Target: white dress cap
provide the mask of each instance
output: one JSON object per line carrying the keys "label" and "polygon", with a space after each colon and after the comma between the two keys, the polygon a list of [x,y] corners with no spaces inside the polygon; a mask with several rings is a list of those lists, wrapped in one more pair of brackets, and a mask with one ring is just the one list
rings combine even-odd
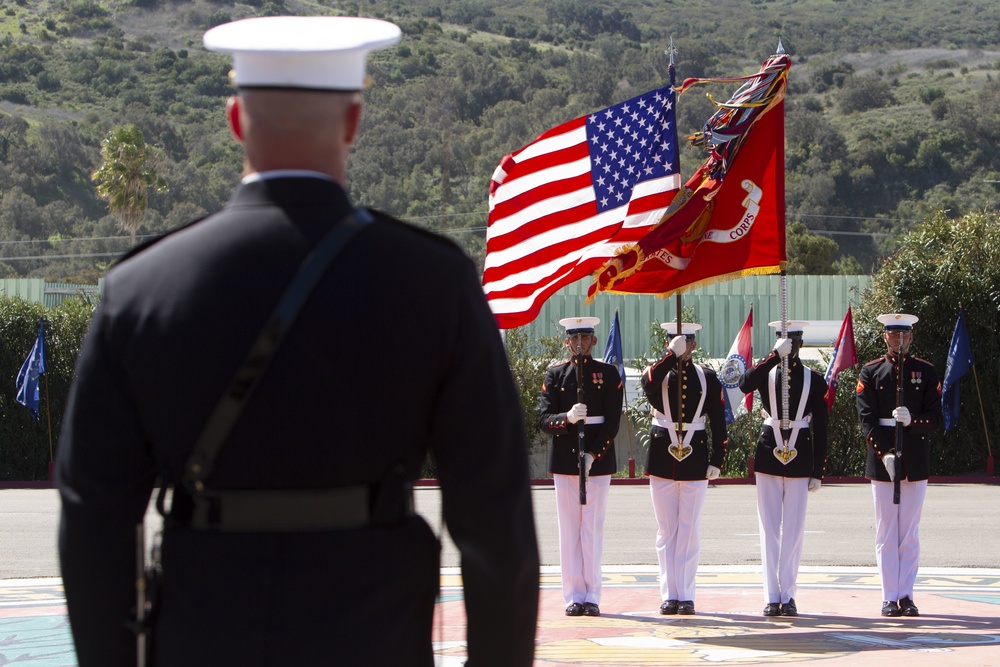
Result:
{"label": "white dress cap", "polygon": [[[698,330],[702,329],[702,325],[695,323],[687,323],[682,323],[681,334],[687,336],[693,336]],[[669,322],[661,323],[660,327],[664,329],[671,336],[675,336],[677,329],[677,323],[675,322]]]}
{"label": "white dress cap", "polygon": [[239,87],[267,87],[338,91],[358,91],[364,88],[366,55],[370,52],[395,44],[401,39],[401,29],[393,23],[374,19],[351,17],[307,17],[279,16],[251,18],[220,25],[206,32],[203,39],[206,49],[233,54],[233,82]]}
{"label": "white dress cap", "polygon": [[[786,321],[786,329],[787,333],[792,334],[796,333],[801,334],[803,333],[804,327],[808,326],[809,322],[799,321]],[[776,329],[776,334],[780,336],[781,328],[781,321],[773,321],[768,323],[768,326]]]}
{"label": "white dress cap", "polygon": [[567,335],[579,333],[594,333],[596,325],[600,323],[600,319],[596,317],[571,317],[565,318],[559,320],[559,324],[566,328]]}
{"label": "white dress cap", "polygon": [[877,316],[877,320],[884,325],[884,331],[911,331],[913,325],[919,321],[919,317],[909,314],[890,313]]}

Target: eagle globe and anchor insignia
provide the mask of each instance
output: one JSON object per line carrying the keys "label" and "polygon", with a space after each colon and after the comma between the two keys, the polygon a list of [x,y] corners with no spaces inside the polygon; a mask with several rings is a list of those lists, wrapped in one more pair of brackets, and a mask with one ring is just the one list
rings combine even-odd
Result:
{"label": "eagle globe and anchor insignia", "polygon": [[679,462],[682,461],[690,455],[693,450],[691,446],[686,444],[680,443],[682,444],[673,444],[669,445],[668,450],[671,456]]}

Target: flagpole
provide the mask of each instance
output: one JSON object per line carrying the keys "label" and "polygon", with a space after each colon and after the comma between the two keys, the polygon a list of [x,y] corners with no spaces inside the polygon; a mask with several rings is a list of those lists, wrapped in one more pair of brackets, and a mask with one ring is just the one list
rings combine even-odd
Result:
{"label": "flagpole", "polygon": [[[987,423],[985,417],[985,412],[981,396],[981,392],[974,360],[973,359],[971,365],[977,392],[977,396],[980,407],[981,417],[983,424],[988,450],[987,463],[987,476],[991,477],[994,476],[994,458],[992,454]],[[960,301],[959,305],[960,317],[962,310],[962,306]]]}
{"label": "flagpole", "polygon": [[47,414],[48,432],[48,437],[50,453],[50,460],[48,464],[49,480],[53,482],[53,463],[54,459],[53,454],[51,421],[51,411],[49,397],[48,373],[44,373],[45,383],[46,409]]}
{"label": "flagpole", "polygon": [[[753,481],[754,477],[756,441],[755,436],[757,432],[755,424],[753,391],[750,394],[751,400],[749,408],[747,410],[749,414],[749,438],[748,436],[749,450],[747,460],[747,478]],[[751,352],[750,357],[747,361],[748,369],[755,365],[751,342]],[[751,302],[750,309],[751,318],[753,311],[753,302]],[[752,330],[751,332],[751,340],[752,342]]]}
{"label": "flagpole", "polygon": [[[781,358],[782,376],[781,394],[782,414],[779,427],[780,429],[783,448],[787,453],[787,442],[786,438],[789,427],[789,359],[787,354]],[[787,280],[786,271],[782,270],[780,274],[779,285],[779,294],[781,321],[781,337],[787,340]]]}
{"label": "flagpole", "polygon": [[628,436],[629,446],[628,471],[629,478],[635,478],[635,461],[633,457],[631,432],[632,428],[631,420],[627,417],[629,413],[628,412],[627,387],[623,393],[626,411],[627,432]]}
{"label": "flagpole", "polygon": [[[621,377],[623,384],[623,396],[624,400],[628,440],[629,444],[628,473],[629,478],[635,478],[635,461],[633,456],[632,429],[632,425],[628,411],[629,406],[627,398],[627,380],[625,376],[625,370],[623,346],[618,347],[622,347],[622,351],[618,354],[621,373]],[[621,335],[619,315],[618,309],[616,308],[614,321],[617,326],[618,332],[618,340],[621,341]],[[609,336],[609,346],[611,343]],[[606,363],[608,358],[605,358]]]}
{"label": "flagpole", "polygon": [[[682,359],[679,357],[677,361],[676,373],[677,379],[677,411],[674,422],[674,428],[678,437],[678,441],[682,441],[684,428],[683,415],[682,368]],[[675,297],[676,302],[677,322],[676,336],[683,335],[682,314],[682,301],[681,294],[678,292]]]}
{"label": "flagpole", "polygon": [[973,361],[972,367],[980,408],[988,450],[987,465],[987,476],[994,477],[994,458],[991,451],[991,447],[982,399],[978,379],[978,375]]}
{"label": "flagpole", "polygon": [[[627,396],[627,386],[623,386],[623,395],[626,412],[627,431],[629,446],[628,471],[629,478],[635,478],[635,461],[633,456],[632,427],[631,421],[628,417],[628,410],[629,406]],[[620,361],[621,367],[623,384],[627,382],[625,375],[624,353],[622,352]],[[619,322],[618,311],[616,308],[615,316],[615,320]],[[619,341],[621,338],[621,331],[619,327]]]}

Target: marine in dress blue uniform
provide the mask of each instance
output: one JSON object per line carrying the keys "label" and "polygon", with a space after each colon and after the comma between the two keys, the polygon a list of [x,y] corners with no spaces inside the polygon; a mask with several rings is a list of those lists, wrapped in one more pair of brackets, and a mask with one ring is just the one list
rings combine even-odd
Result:
{"label": "marine in dress blue uniform", "polygon": [[[742,376],[739,386],[744,393],[758,391],[764,415],[764,424],[755,449],[755,479],[761,539],[761,557],[764,576],[765,616],[796,616],[798,612],[794,597],[797,587],[797,577],[803,546],[808,492],[819,491],[825,472],[828,437],[828,408],[825,397],[828,387],[823,375],[804,366],[799,358],[805,322],[786,322],[787,337],[782,337],[781,322],[770,322],[778,337],[770,354]],[[780,364],[783,357],[788,357],[788,386],[787,431],[782,431],[782,419],[786,416],[782,401],[783,372]]]}
{"label": "marine in dress blue uniform", "polygon": [[62,503],[59,549],[70,623],[80,667],[135,666],[136,639],[128,628],[135,599],[135,534],[158,478],[175,489],[162,543],[162,589],[153,627],[153,663],[159,666],[434,665],[431,627],[439,578],[439,542],[428,525],[412,512],[408,490],[429,453],[436,460],[447,527],[461,550],[468,625],[468,665],[527,666],[532,663],[538,592],[538,558],[528,478],[526,433],[505,353],[473,263],[451,242],[378,214],[333,263],[312,292],[220,452],[206,487],[225,496],[238,492],[284,498],[348,489],[362,492],[339,509],[358,518],[344,529],[262,529],[252,523],[242,532],[195,524],[188,489],[180,483],[187,458],[214,407],[306,255],[353,211],[345,191],[347,154],[359,128],[365,53],[397,42],[401,31],[388,22],[353,18],[268,17],[223,25],[205,34],[206,47],[234,54],[234,79],[239,91],[226,107],[233,134],[245,147],[244,178],[224,210],[168,236],[115,265],[81,351],[57,449],[57,481]]}
{"label": "marine in dress blue uniform", "polygon": [[660,572],[661,614],[695,614],[695,581],[700,551],[700,519],[709,480],[717,478],[723,466],[727,443],[724,402],[721,384],[714,369],[692,363],[691,356],[697,346],[696,333],[702,325],[682,322],[680,335],[675,322],[660,324],[671,337],[665,356],[647,368],[640,380],[653,415],[646,467],[654,512],[658,527],[655,545]]}
{"label": "marine in dress blue uniform", "polygon": [[[913,599],[913,589],[919,565],[919,525],[930,469],[930,445],[928,436],[942,424],[941,384],[935,367],[929,362],[908,354],[913,338],[912,327],[919,319],[911,314],[888,313],[877,317],[884,327],[883,339],[887,347],[887,354],[866,364],[859,373],[856,395],[856,405],[867,445],[866,476],[871,481],[876,517],[876,557],[881,579],[883,602],[881,614],[885,616],[920,616]],[[900,497],[898,505],[893,502],[894,478],[897,468],[900,463]],[[896,391],[900,373],[902,373],[903,405],[897,407]],[[903,428],[902,453],[896,449],[896,424]]]}
{"label": "marine in dress blue uniform", "polygon": [[[604,523],[611,477],[617,470],[614,440],[618,432],[623,402],[623,383],[616,367],[593,358],[591,352],[596,343],[595,328],[600,320],[595,317],[576,317],[559,320],[566,329],[565,344],[572,354],[571,359],[548,368],[541,390],[539,428],[553,437],[548,470],[553,476],[556,495],[562,587],[567,616],[599,616],[602,580],[601,567]],[[579,430],[584,429],[586,480],[586,505],[581,505],[579,491]],[[584,402],[578,402],[577,364],[582,364]]]}

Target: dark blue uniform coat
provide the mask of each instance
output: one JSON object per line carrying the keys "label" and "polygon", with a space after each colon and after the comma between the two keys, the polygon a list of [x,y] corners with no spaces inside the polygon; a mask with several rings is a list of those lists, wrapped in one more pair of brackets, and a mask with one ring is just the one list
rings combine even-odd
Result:
{"label": "dark blue uniform coat", "polygon": [[[437,465],[448,529],[461,549],[473,665],[530,665],[537,611],[538,565],[521,410],[498,332],[472,263],[451,243],[398,222],[380,219],[353,241],[326,273],[275,357],[218,458],[210,489],[316,489],[374,483],[398,465],[414,480],[429,452]],[[57,479],[63,505],[59,546],[70,621],[81,667],[113,667],[135,664],[134,638],[126,628],[134,602],[134,525],[141,521],[158,475],[174,484],[207,417],[308,251],[351,210],[345,192],[330,180],[280,177],[241,185],[224,211],[172,234],[112,268],[80,356],[57,450]],[[309,533],[212,533],[176,526],[163,537],[163,601],[155,629],[156,666],[364,665],[431,665],[432,612],[439,579],[437,539],[424,521],[415,516],[395,526]]]}
{"label": "dark blue uniform coat", "polygon": [[[903,383],[904,405],[910,410],[912,423],[903,429],[903,462],[904,478],[910,481],[928,480],[930,472],[930,453],[929,434],[938,429],[942,423],[941,386],[936,369],[927,360],[905,355],[903,367]],[[857,410],[867,444],[866,477],[878,481],[891,481],[880,457],[896,449],[896,427],[879,425],[879,419],[892,419],[892,412],[896,406],[897,375],[894,357],[886,355],[865,365],[859,373],[856,397]]]}
{"label": "dark blue uniform coat", "polygon": [[[595,456],[589,475],[610,475],[618,471],[614,443],[619,427],[623,402],[623,383],[616,367],[586,356],[583,364],[584,402],[588,407],[587,417],[604,416],[604,423],[585,425],[585,450]],[[565,415],[577,401],[577,369],[575,361],[567,361],[548,368],[542,387],[539,406],[540,416],[539,426],[542,431],[553,436],[549,462],[549,473],[574,475],[579,473],[579,428],[583,423],[570,424]]]}
{"label": "dark blue uniform coat", "polygon": [[[828,407],[825,398],[828,386],[822,375],[804,366],[800,359],[789,356],[789,419],[795,420],[804,385],[804,373],[811,373],[810,389],[803,417],[811,415],[811,428],[803,428],[799,433],[795,442],[796,455],[786,465],[775,457],[774,450],[777,445],[774,430],[767,426],[763,427],[756,446],[754,466],[755,471],[776,476],[799,478],[806,477],[823,480],[828,448]],[[744,374],[740,380],[739,387],[745,394],[757,390],[763,407],[772,418],[779,419],[784,415],[781,405],[781,392],[782,372],[780,366],[780,356],[773,352]],[[775,386],[776,405],[770,405],[769,373],[776,365]]]}
{"label": "dark blue uniform coat", "polygon": [[[722,470],[727,443],[724,402],[721,384],[714,370],[702,366],[706,383],[706,394],[701,416],[707,417],[708,430],[695,431],[689,444],[693,450],[680,461],[669,453],[669,448],[672,443],[668,430],[655,424],[651,426],[646,468],[646,474],[668,479],[679,480],[704,480],[709,463]],[[663,404],[662,381],[667,377],[671,416],[677,421],[677,391],[678,387],[677,358],[673,353],[669,353],[646,370],[642,375],[641,383],[649,404],[662,413],[667,413]],[[689,362],[684,364],[680,372],[682,393],[683,417],[682,421],[688,423],[692,421],[702,394],[701,384],[693,365]],[[709,433],[711,433],[711,447],[709,447]]]}

